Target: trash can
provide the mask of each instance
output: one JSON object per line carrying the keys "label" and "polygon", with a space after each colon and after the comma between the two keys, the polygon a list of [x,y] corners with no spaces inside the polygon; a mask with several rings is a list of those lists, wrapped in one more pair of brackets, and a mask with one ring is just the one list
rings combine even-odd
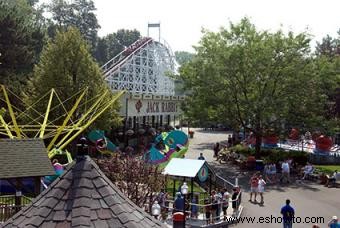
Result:
{"label": "trash can", "polygon": [[256,169],[258,171],[263,171],[264,167],[264,163],[263,160],[256,160],[255,170]]}
{"label": "trash can", "polygon": [[183,212],[175,212],[173,215],[173,228],[181,228],[185,227],[185,217]]}

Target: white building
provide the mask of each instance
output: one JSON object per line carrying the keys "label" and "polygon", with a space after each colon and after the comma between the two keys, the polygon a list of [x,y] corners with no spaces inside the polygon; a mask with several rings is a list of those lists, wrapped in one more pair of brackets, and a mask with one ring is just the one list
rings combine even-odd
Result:
{"label": "white building", "polygon": [[174,80],[169,76],[175,73],[176,62],[173,54],[169,46],[165,44],[148,37],[145,37],[138,40],[101,67],[106,80],[112,91],[119,91],[124,90],[128,92],[121,98],[121,106],[120,114],[125,120],[126,128],[132,128],[137,129],[144,124],[148,124],[156,128],[165,125],[169,125],[174,126],[178,124],[181,113],[180,106],[180,102],[184,100],[184,96],[179,96],[175,95]]}

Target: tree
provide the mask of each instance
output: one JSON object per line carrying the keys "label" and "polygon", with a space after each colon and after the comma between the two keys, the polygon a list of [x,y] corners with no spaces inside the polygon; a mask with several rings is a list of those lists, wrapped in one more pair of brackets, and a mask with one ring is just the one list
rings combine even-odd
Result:
{"label": "tree", "polygon": [[336,126],[339,126],[340,107],[340,66],[340,31],[339,29],[337,38],[333,38],[328,35],[323,38],[321,42],[317,42],[317,45],[315,53],[314,64],[314,69],[318,76],[319,87],[322,93],[326,97],[327,101],[326,105],[324,108],[324,114],[327,119],[326,125],[324,121],[321,125],[326,127],[328,131],[335,133]]}
{"label": "tree", "polygon": [[1,64],[0,71],[0,84],[4,84],[18,93],[23,90],[23,86],[25,85],[28,78],[33,69],[34,63],[38,62],[39,55],[42,49],[44,42],[45,35],[43,27],[38,19],[38,12],[24,0],[16,0],[10,1],[0,0],[0,54],[1,52],[0,60]]}
{"label": "tree", "polygon": [[114,57],[122,51],[127,47],[136,41],[141,38],[140,32],[136,30],[129,30],[121,29],[114,33],[109,34],[102,38],[98,38],[97,43],[96,49],[94,53],[94,56],[100,65],[104,64],[112,58]]}
{"label": "tree", "polygon": [[323,38],[321,42],[317,42],[316,51],[316,55],[319,56],[326,56],[330,58],[332,58],[336,56],[340,56],[340,30],[339,28],[338,34],[338,38],[332,38],[331,36],[327,35],[327,36]]}
{"label": "tree", "polygon": [[65,29],[69,27],[76,27],[80,32],[85,40],[90,44],[92,49],[95,47],[96,43],[97,36],[97,32],[100,27],[97,18],[95,14],[96,9],[93,0],[75,0],[70,3],[65,0],[53,0],[47,7],[49,11],[52,15],[52,20],[55,24],[52,23],[50,26],[50,34],[54,35],[56,29]]}
{"label": "tree", "polygon": [[311,73],[312,65],[310,59],[309,38],[307,34],[303,33],[295,35],[290,31],[286,36],[281,30],[274,33],[266,31],[258,31],[248,19],[244,17],[239,24],[230,23],[229,29],[223,28],[217,33],[204,31],[204,35],[196,49],[197,54],[192,61],[181,69],[180,73],[186,85],[192,92],[192,100],[203,109],[208,108],[214,110],[211,114],[218,115],[220,120],[227,119],[236,127],[242,127],[254,133],[256,140],[256,151],[259,152],[263,136],[272,128],[279,129],[282,124],[302,124],[305,119],[315,115],[320,117],[321,111],[316,108],[322,106],[325,101],[314,89],[316,85],[314,84],[315,74]]}
{"label": "tree", "polygon": [[194,54],[184,51],[175,51],[175,56],[176,60],[180,65],[184,65],[186,63],[190,62],[192,59],[194,55]]}
{"label": "tree", "polygon": [[116,153],[109,158],[99,159],[96,161],[100,168],[111,181],[131,200],[137,205],[142,208],[155,196],[154,194],[160,191],[165,185],[165,177],[157,167],[149,165],[144,161],[137,157],[127,157],[121,154]]}
{"label": "tree", "polygon": [[[74,28],[70,28],[65,32],[58,32],[54,40],[50,41],[44,49],[41,56],[40,62],[34,67],[34,76],[30,84],[30,94],[27,94],[28,103],[33,104],[52,88],[56,89],[61,101],[65,101],[84,88],[88,87],[87,99],[90,99],[108,89],[98,65],[94,61],[91,56],[85,41],[83,40],[79,31]],[[118,104],[117,104],[109,110],[96,122],[96,126],[103,129],[108,129],[119,122],[117,114]],[[50,114],[52,120],[57,118],[65,113],[62,108],[59,109]],[[47,105],[46,103],[40,102],[36,108],[42,113],[44,113]],[[65,109],[69,111],[74,103],[76,98],[65,104]],[[111,93],[105,98],[111,99]],[[81,115],[81,111],[75,115]]]}

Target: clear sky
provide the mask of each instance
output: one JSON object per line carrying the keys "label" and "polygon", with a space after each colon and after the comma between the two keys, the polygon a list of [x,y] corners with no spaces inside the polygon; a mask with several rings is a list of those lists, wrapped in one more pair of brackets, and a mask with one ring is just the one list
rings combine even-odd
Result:
{"label": "clear sky", "polygon": [[[148,22],[161,22],[161,37],[165,39],[169,44],[173,51],[193,51],[192,46],[196,44],[200,40],[202,27],[212,31],[217,31],[222,26],[228,26],[229,20],[233,22],[237,22],[245,16],[249,17],[254,24],[260,29],[270,30],[274,31],[282,27],[283,31],[292,30],[295,32],[301,32],[307,29],[314,37],[314,42],[321,39],[328,34],[335,37],[337,32],[340,28],[340,0],[117,0],[94,0],[97,10],[97,17],[101,26],[99,33],[100,36],[116,31],[121,28],[130,29],[138,29],[145,37],[147,34],[147,26]],[[152,29],[152,35],[157,36],[157,29]]]}

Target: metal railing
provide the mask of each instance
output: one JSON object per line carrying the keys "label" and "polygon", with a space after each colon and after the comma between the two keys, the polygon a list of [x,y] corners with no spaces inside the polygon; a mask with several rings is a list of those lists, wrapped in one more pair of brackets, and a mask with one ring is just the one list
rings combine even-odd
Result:
{"label": "metal railing", "polygon": [[[187,225],[190,225],[202,227],[213,224],[221,224],[226,223],[231,224],[239,215],[242,195],[242,191],[239,191],[235,199],[230,199],[226,202],[227,201],[221,201],[217,203],[210,203],[206,204],[198,203],[185,202],[185,210],[179,209],[174,208],[175,201],[170,199],[165,201],[164,205],[161,205],[162,213],[156,218],[170,224],[172,223],[172,214],[176,212],[181,212],[185,213],[185,221]],[[224,212],[223,207],[227,202],[228,208],[232,208],[232,213],[230,214],[227,210],[225,215]],[[193,207],[196,207],[196,211],[194,213]]]}

